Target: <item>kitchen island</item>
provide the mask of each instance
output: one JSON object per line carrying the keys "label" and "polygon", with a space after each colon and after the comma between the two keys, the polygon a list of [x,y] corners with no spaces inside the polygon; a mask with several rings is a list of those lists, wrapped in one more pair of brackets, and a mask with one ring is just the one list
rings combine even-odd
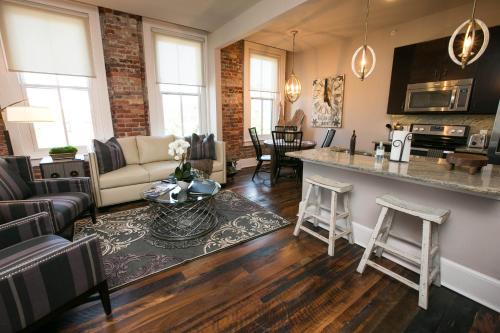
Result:
{"label": "kitchen island", "polygon": [[[318,175],[353,184],[354,187],[351,200],[355,243],[365,246],[377,219],[380,209],[375,203],[375,197],[389,193],[409,201],[433,207],[451,210],[450,219],[441,227],[440,238],[442,261],[442,284],[498,311],[500,306],[500,166],[489,165],[476,174],[471,176],[466,170],[459,169],[447,171],[447,160],[417,156],[412,156],[409,163],[391,162],[386,158],[378,162],[374,157],[361,154],[351,155],[333,148],[322,148],[288,153],[288,155],[302,160],[304,167],[303,178]],[[411,253],[419,253],[414,244],[420,243],[421,223],[407,216],[397,215],[394,234],[389,243],[403,248]],[[328,207],[329,197],[324,195],[322,207]],[[303,182],[303,196],[308,183]]]}

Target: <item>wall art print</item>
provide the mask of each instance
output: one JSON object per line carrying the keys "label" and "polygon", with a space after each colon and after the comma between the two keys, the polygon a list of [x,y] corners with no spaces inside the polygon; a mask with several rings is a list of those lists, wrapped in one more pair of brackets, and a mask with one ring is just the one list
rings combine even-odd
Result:
{"label": "wall art print", "polygon": [[312,127],[318,127],[338,128],[342,127],[343,113],[344,84],[345,74],[326,77],[323,79],[317,79],[313,81],[313,98],[312,121]]}

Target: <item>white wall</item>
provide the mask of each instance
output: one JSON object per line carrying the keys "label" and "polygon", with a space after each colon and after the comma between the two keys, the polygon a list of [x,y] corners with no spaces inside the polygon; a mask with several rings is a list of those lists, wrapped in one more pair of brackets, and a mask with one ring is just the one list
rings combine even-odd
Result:
{"label": "white wall", "polygon": [[[388,100],[394,48],[447,36],[451,34],[457,26],[470,16],[471,4],[462,6],[428,16],[396,26],[374,31],[369,31],[368,44],[374,48],[377,58],[376,68],[370,77],[361,82],[353,74],[350,68],[350,63],[353,52],[361,45],[363,36],[358,36],[345,40],[333,37],[329,44],[297,53],[295,57],[295,72],[302,82],[303,92],[299,100],[287,109],[293,111],[299,108],[303,109],[307,115],[303,129],[305,138],[321,142],[326,129],[311,127],[312,91],[312,83],[314,79],[334,74],[346,74],[344,101],[344,119],[343,128],[339,129],[334,140],[335,145],[348,147],[353,128],[357,131],[358,149],[373,149],[371,141],[383,139],[388,135],[384,125],[390,121],[390,117],[386,114]],[[481,1],[476,13],[476,17],[481,19],[489,26],[494,26],[500,24],[500,1]],[[397,30],[394,36],[390,36],[393,29]]]}

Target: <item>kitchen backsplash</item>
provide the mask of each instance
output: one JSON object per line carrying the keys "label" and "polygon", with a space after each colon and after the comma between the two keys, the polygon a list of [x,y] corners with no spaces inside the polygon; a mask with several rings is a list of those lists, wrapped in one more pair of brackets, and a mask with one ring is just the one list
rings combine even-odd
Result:
{"label": "kitchen backsplash", "polygon": [[427,114],[420,114],[418,115],[392,115],[391,120],[392,124],[398,123],[402,125],[409,125],[413,123],[426,124],[435,124],[458,125],[466,125],[470,126],[470,134],[477,133],[482,129],[487,129],[490,135],[494,124],[495,116],[493,115],[465,115],[457,114],[459,115]]}

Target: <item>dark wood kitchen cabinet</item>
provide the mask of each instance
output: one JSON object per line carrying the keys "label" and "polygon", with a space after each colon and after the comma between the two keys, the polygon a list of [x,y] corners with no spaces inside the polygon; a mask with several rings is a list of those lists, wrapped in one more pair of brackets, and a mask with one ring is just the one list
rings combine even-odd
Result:
{"label": "dark wood kitchen cabinet", "polygon": [[[474,63],[464,68],[452,62],[448,54],[448,47],[449,37],[434,40],[416,44],[395,48],[388,105],[388,114],[404,114],[404,106],[407,84],[461,79],[474,78],[474,83],[468,113],[479,114],[495,114],[500,96],[500,26],[490,27],[490,41],[486,52]],[[446,112],[450,114],[454,112]]]}

